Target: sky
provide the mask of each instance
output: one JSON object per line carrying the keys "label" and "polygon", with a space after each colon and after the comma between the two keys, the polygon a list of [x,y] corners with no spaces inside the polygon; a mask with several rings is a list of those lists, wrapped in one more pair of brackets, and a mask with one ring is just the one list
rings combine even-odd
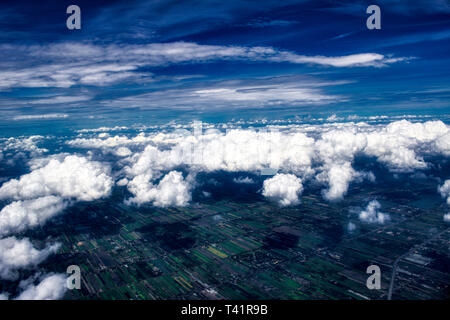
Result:
{"label": "sky", "polygon": [[[437,200],[450,206],[450,186],[448,158],[450,154],[449,98],[450,6],[448,1],[320,1],[42,1],[1,1],[0,9],[0,280],[19,282],[21,269],[33,270],[58,249],[60,244],[49,241],[44,248],[35,248],[31,239],[22,237],[29,230],[39,227],[77,203],[109,199],[114,188],[128,190],[119,201],[128,206],[180,207],[207,200],[215,192],[201,178],[219,172],[230,174],[229,189],[236,193],[237,185],[250,185],[254,195],[283,207],[301,205],[301,193],[315,191],[326,202],[342,201],[351,191],[352,184],[383,184],[386,176],[401,177],[420,184],[423,178],[434,182]],[[36,273],[11,292],[0,292],[0,299],[59,299],[65,294],[65,274]],[[368,195],[358,214],[346,223],[353,232],[361,223],[376,224],[389,223],[390,215],[385,212],[386,204]],[[73,3],[81,7],[81,30],[68,30],[66,8]],[[381,30],[368,30],[366,8],[373,3],[381,7]],[[202,120],[200,134],[193,128],[191,120]],[[443,223],[449,223],[448,207],[441,214]]]}
{"label": "sky", "polygon": [[[42,1],[3,1],[0,5],[0,111],[2,121],[24,120],[28,117],[71,118],[101,117],[104,121],[119,122],[142,117],[150,122],[160,119],[224,117],[228,119],[244,117],[269,118],[317,113],[377,115],[382,114],[445,114],[449,107],[450,81],[449,69],[450,5],[446,0],[424,1],[332,1]],[[376,3],[381,9],[381,30],[369,30],[366,26],[366,7]],[[66,26],[66,8],[73,3],[81,8],[81,30],[68,30]]]}

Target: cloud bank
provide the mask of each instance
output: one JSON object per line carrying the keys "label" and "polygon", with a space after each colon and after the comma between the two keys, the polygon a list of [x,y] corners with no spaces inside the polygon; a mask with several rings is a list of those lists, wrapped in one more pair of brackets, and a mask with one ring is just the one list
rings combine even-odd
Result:
{"label": "cloud bank", "polygon": [[[123,173],[126,177],[120,184],[129,186],[129,190],[138,197],[134,201],[141,203],[147,198],[150,203],[154,198],[155,186],[147,187],[147,181],[151,182],[161,177],[167,172],[180,168],[185,168],[194,175],[198,172],[212,172],[217,171],[258,173],[265,169],[274,169],[281,173],[297,175],[303,182],[312,179],[328,187],[322,191],[324,198],[331,201],[341,200],[348,191],[350,183],[366,180],[374,182],[375,178],[372,172],[358,171],[352,166],[357,155],[373,158],[393,172],[409,172],[428,168],[429,164],[425,162],[424,156],[433,155],[446,155],[450,152],[447,143],[450,139],[449,128],[440,121],[429,121],[422,123],[414,123],[402,119],[385,125],[381,124],[370,125],[364,122],[354,123],[335,123],[320,125],[303,125],[269,126],[258,129],[231,128],[225,131],[214,128],[207,129],[202,134],[196,135],[187,130],[176,130],[172,132],[157,132],[146,135],[142,133],[133,138],[123,137],[119,138],[110,137],[102,139],[97,138],[78,138],[68,143],[77,144],[82,139],[83,144],[102,149],[107,148],[115,149],[119,145],[110,142],[118,140],[145,148],[124,159]],[[192,188],[183,187],[184,191]]]}

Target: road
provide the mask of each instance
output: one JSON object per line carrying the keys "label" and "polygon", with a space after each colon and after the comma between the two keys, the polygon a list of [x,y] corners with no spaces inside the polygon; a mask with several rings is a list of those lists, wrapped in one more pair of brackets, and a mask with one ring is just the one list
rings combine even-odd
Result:
{"label": "road", "polygon": [[387,299],[390,300],[392,299],[392,294],[394,289],[394,285],[397,268],[399,261],[403,258],[411,253],[415,250],[418,249],[434,239],[444,233],[449,229],[447,228],[442,231],[436,234],[430,238],[423,242],[414,246],[409,250],[405,253],[397,258],[394,262],[392,269],[392,271],[389,289],[388,291],[388,295]]}

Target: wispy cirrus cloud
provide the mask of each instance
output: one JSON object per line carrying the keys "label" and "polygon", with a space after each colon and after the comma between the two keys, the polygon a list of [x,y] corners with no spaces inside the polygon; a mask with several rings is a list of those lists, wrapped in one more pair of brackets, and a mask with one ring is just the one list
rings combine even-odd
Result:
{"label": "wispy cirrus cloud", "polygon": [[33,104],[51,104],[70,103],[86,101],[90,100],[91,98],[90,96],[82,95],[76,95],[72,96],[52,96],[40,99],[36,99],[29,101]]}
{"label": "wispy cirrus cloud", "polygon": [[6,57],[21,56],[28,63],[17,63],[15,59],[7,59],[0,64],[0,88],[27,87],[53,87],[66,88],[76,85],[103,86],[125,81],[152,81],[152,73],[141,71],[145,67],[157,67],[175,64],[191,64],[206,63],[214,61],[244,61],[268,63],[278,63],[307,64],[340,68],[345,67],[379,67],[409,59],[405,57],[394,58],[377,53],[360,53],[340,56],[304,55],[271,47],[257,46],[253,47],[224,45],[205,45],[189,42],[155,43],[146,44],[108,45],[100,45],[85,43],[75,43],[71,42],[42,45],[19,46],[13,45],[2,45],[0,49],[4,52]]}
{"label": "wispy cirrus cloud", "polygon": [[310,77],[287,76],[283,77],[245,79],[197,83],[191,86],[186,86],[179,88],[172,88],[110,100],[101,102],[110,107],[118,107],[131,108],[135,107],[153,109],[158,109],[168,107],[179,109],[209,109],[214,108],[219,109],[224,107],[231,108],[242,108],[249,107],[260,108],[270,106],[283,106],[326,104],[346,100],[345,95],[329,94],[325,92],[324,87],[348,84],[352,81],[319,81]]}
{"label": "wispy cirrus cloud", "polygon": [[53,113],[49,114],[45,114],[33,115],[19,115],[14,117],[13,120],[39,120],[54,119],[58,119],[67,118],[68,116],[67,114]]}

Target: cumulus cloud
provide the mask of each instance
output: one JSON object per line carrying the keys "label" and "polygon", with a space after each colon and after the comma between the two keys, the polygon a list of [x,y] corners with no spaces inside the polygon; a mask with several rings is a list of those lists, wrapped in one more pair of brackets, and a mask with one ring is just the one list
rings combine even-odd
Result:
{"label": "cumulus cloud", "polygon": [[240,184],[252,184],[256,182],[251,178],[246,176],[247,177],[241,177],[235,178],[234,177],[233,182]]}
{"label": "cumulus cloud", "polygon": [[262,194],[266,197],[272,200],[277,202],[281,206],[285,206],[294,205],[299,203],[299,195],[303,192],[303,187],[301,179],[291,174],[278,174],[273,177],[264,181]]}
{"label": "cumulus cloud", "polygon": [[329,127],[316,144],[318,152],[324,163],[323,170],[317,177],[320,181],[329,181],[329,189],[324,192],[324,197],[330,200],[339,199],[347,192],[349,182],[362,178],[367,178],[371,181],[375,180],[373,174],[357,172],[350,166],[354,158],[358,154],[377,158],[379,162],[385,164],[392,172],[410,172],[416,169],[425,169],[428,165],[423,159],[423,155],[434,153],[445,154],[445,149],[435,142],[444,139],[449,130],[447,126],[441,121],[429,121],[422,123],[415,123],[405,120],[391,122],[385,126],[379,125],[369,126],[364,123],[350,123],[339,128],[339,124]]}
{"label": "cumulus cloud", "polygon": [[[367,156],[373,158],[393,172],[408,172],[429,167],[423,157],[427,155],[438,154],[445,155],[448,151],[445,142],[450,139],[449,128],[442,121],[430,121],[415,123],[405,120],[383,124],[369,124],[365,122],[329,123],[318,125],[303,124],[283,125],[267,125],[257,130],[232,126],[218,127],[210,126],[199,134],[193,134],[184,127],[176,127],[173,132],[163,130],[147,134],[141,133],[135,137],[121,136],[106,136],[91,138],[80,137],[67,143],[80,147],[98,148],[114,153],[118,148],[128,146],[139,146],[141,151],[125,156],[129,151],[124,150],[123,171],[126,177],[120,181],[123,186],[139,175],[146,175],[140,178],[151,183],[166,173],[180,167],[187,168],[191,173],[220,171],[257,173],[269,168],[282,173],[293,174],[305,181],[313,177],[328,187],[322,192],[326,200],[341,200],[348,191],[349,185],[354,181],[359,182],[365,179],[375,181],[374,173],[356,171],[352,165],[357,156]],[[137,189],[135,183],[128,186]]]}
{"label": "cumulus cloud", "polygon": [[323,134],[320,139],[316,142],[316,146],[319,156],[323,160],[322,172],[316,176],[317,180],[327,182],[329,186],[328,190],[323,191],[324,198],[331,201],[342,199],[347,192],[350,182],[361,175],[352,168],[351,164],[356,154],[361,153],[366,146],[367,142],[365,135],[358,132],[354,127],[332,130]]}
{"label": "cumulus cloud", "polygon": [[[99,162],[91,161],[84,157],[61,154],[39,159],[30,162],[31,172],[20,177],[6,182],[0,188],[0,199],[11,199],[15,200],[0,210],[0,236],[18,233],[45,223],[49,219],[64,209],[69,201],[75,200],[82,201],[91,201],[108,195],[114,182],[109,175],[110,170],[108,166]],[[14,236],[0,240],[0,278],[14,280],[18,275],[18,269],[34,267],[58,249],[59,245],[51,245],[41,250],[35,249],[28,239],[17,240]],[[37,285],[31,284],[21,293],[17,299],[58,299],[62,297],[66,289],[64,275],[49,275]],[[7,298],[6,294],[2,294],[2,298]]]}
{"label": "cumulus cloud", "polygon": [[162,207],[173,206],[186,206],[191,199],[189,183],[185,180],[180,172],[176,171],[171,171],[161,179],[161,180],[156,186],[150,183],[150,176],[145,174],[139,175],[129,182],[128,187],[130,192],[136,195],[127,202],[131,203],[141,204],[151,202],[156,206]]}
{"label": "cumulus cloud", "polygon": [[35,267],[47,258],[50,254],[55,253],[61,245],[57,244],[50,245],[41,250],[36,249],[32,244],[28,238],[18,239],[15,237],[10,237],[8,238],[0,239],[0,278],[8,280],[15,280],[18,276],[17,270],[25,268],[30,268]]}
{"label": "cumulus cloud", "polygon": [[91,161],[83,157],[78,156],[56,155],[33,162],[31,166],[33,169],[31,173],[23,175],[18,179],[13,179],[4,183],[0,188],[0,199],[11,199],[15,200],[0,211],[0,235],[8,235],[26,230],[43,224],[49,219],[63,210],[71,200],[90,201],[109,195],[114,182],[109,175],[109,167],[99,162]]}
{"label": "cumulus cloud", "polygon": [[114,152],[114,154],[121,157],[125,157],[130,155],[132,154],[131,150],[126,147],[121,147],[117,148]]}
{"label": "cumulus cloud", "polygon": [[34,136],[22,137],[12,137],[4,139],[0,139],[0,147],[2,151],[6,153],[10,152],[14,152],[16,154],[23,151],[29,153],[33,157],[38,156],[48,151],[47,149],[38,147],[38,144],[44,140],[44,137],[39,135],[32,135]]}
{"label": "cumulus cloud", "polygon": [[377,223],[382,224],[386,222],[386,221],[390,219],[389,215],[378,211],[381,207],[381,205],[377,200],[374,200],[370,201],[365,210],[362,210],[359,215],[359,219],[362,221],[369,223]]}
{"label": "cumulus cloud", "polygon": [[392,122],[380,130],[367,135],[368,144],[365,151],[368,155],[372,155],[377,157],[379,161],[387,164],[391,170],[398,171],[411,171],[415,169],[422,169],[428,167],[424,161],[422,156],[417,156],[417,151],[425,151],[424,149],[441,153],[445,151],[434,143],[449,131],[447,126],[442,121],[428,121],[424,123],[415,123],[405,120]]}
{"label": "cumulus cloud", "polygon": [[3,208],[0,212],[0,235],[3,236],[22,232],[28,229],[44,224],[46,221],[60,212],[68,205],[62,198],[53,196],[45,196],[36,199],[15,201]]}
{"label": "cumulus cloud", "polygon": [[446,222],[450,222],[450,213],[448,213],[443,216],[443,220]]}
{"label": "cumulus cloud", "polygon": [[9,198],[17,200],[24,199],[29,199],[53,195],[65,198],[87,201],[91,201],[108,195],[113,184],[113,180],[109,175],[109,168],[104,164],[86,159],[87,158],[74,155],[70,155],[61,160],[53,158],[45,166],[34,169],[31,173],[23,175],[18,179],[13,179],[3,184],[0,188],[0,199],[5,199]]}
{"label": "cumulus cloud", "polygon": [[62,298],[67,290],[66,281],[67,277],[63,274],[49,274],[42,279],[39,284],[35,285],[31,283],[24,290],[15,300],[57,300]]}
{"label": "cumulus cloud", "polygon": [[349,184],[357,175],[356,171],[352,168],[350,163],[347,162],[342,165],[332,165],[325,171],[321,174],[317,176],[319,181],[328,181],[329,188],[323,191],[323,195],[325,199],[332,201],[339,200],[346,194],[348,190]]}
{"label": "cumulus cloud", "polygon": [[[134,175],[146,172],[152,169],[157,170],[169,169],[184,164],[190,165],[197,170],[209,172],[219,170],[235,172],[240,171],[258,171],[268,167],[272,168],[289,167],[298,172],[308,171],[312,163],[313,149],[313,139],[300,132],[284,133],[276,131],[260,131],[235,129],[224,133],[217,130],[208,130],[198,137],[187,134],[176,133],[172,134],[159,134],[152,140],[160,146],[147,146],[143,152],[136,155],[130,160],[134,164],[126,169],[128,173]],[[173,145],[169,150],[161,150],[169,144]]]}
{"label": "cumulus cloud", "polygon": [[447,204],[449,204],[450,206],[450,179],[449,179],[445,181],[443,185],[438,187],[438,190],[442,197],[447,199],[446,200]]}

